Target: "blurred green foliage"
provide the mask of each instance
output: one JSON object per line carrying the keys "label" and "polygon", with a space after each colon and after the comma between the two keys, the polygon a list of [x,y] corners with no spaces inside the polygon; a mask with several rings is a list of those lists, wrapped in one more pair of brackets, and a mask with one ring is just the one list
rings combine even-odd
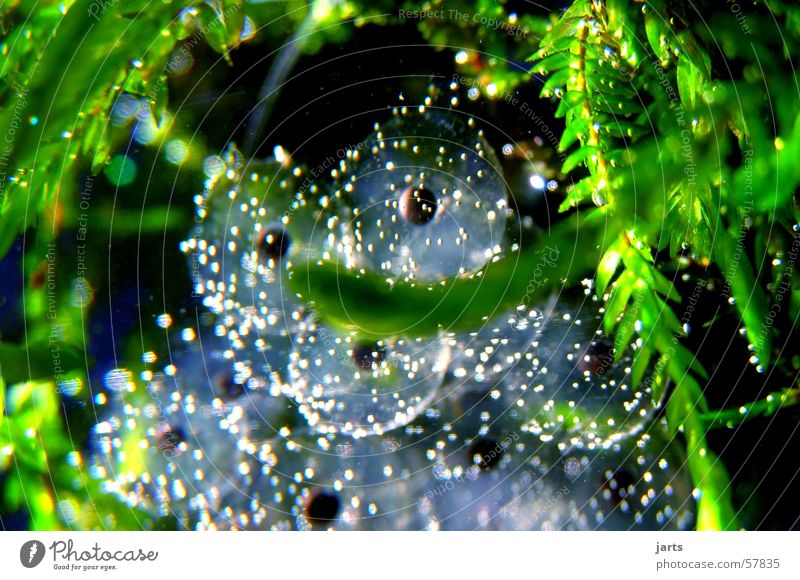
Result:
{"label": "blurred green foliage", "polygon": [[[786,314],[795,320],[800,312],[800,283],[784,263],[799,233],[791,228],[800,215],[795,193],[800,183],[800,113],[797,98],[774,98],[797,90],[798,80],[788,61],[800,48],[800,6],[789,2],[758,2],[747,17],[749,43],[742,43],[743,24],[722,7],[705,15],[708,27],[689,26],[695,17],[691,2],[575,0],[565,11],[546,15],[516,14],[501,1],[449,2],[402,3],[408,10],[454,10],[470,18],[419,19],[419,32],[434,49],[461,53],[454,66],[490,99],[529,81],[531,74],[543,77],[542,98],[553,102],[565,124],[558,148],[567,155],[563,169],[575,178],[561,209],[575,214],[555,225],[547,236],[526,241],[521,250],[488,265],[478,276],[433,286],[402,284],[390,289],[378,277],[342,271],[334,264],[309,263],[297,269],[291,283],[322,317],[343,327],[355,322],[379,336],[413,324],[417,332],[473,326],[526,297],[535,302],[559,287],[592,277],[597,294],[606,301],[605,330],[614,333],[618,357],[636,343],[633,376],[638,381],[653,366],[655,399],[670,395],[665,407],[671,428],[685,435],[692,478],[700,493],[700,529],[736,528],[737,524],[727,472],[707,444],[707,430],[770,414],[797,401],[797,384],[738,409],[710,410],[703,388],[708,375],[685,342],[686,326],[677,313],[687,305],[670,276],[681,275],[687,260],[720,270],[757,362],[763,368],[778,367],[791,382],[795,365],[772,346],[777,330],[764,324],[789,285]],[[0,135],[8,138],[1,143],[0,258],[20,234],[35,226],[34,241],[25,257],[26,343],[0,342],[0,469],[4,474],[3,507],[9,512],[26,509],[34,529],[81,528],[143,528],[154,524],[101,491],[86,473],[62,406],[65,385],[78,386],[70,396],[89,404],[84,318],[93,290],[90,281],[78,281],[63,268],[48,270],[49,246],[61,231],[78,227],[79,174],[88,167],[94,176],[103,172],[119,185],[128,167],[112,163],[112,151],[129,136],[129,127],[113,128],[108,115],[122,94],[148,99],[157,129],[153,149],[185,131],[170,112],[167,82],[178,46],[206,45],[231,63],[241,42],[259,42],[276,49],[304,23],[313,22],[302,49],[309,54],[347,39],[358,26],[396,23],[399,4],[389,1],[246,2],[242,0],[127,2],[11,0],[0,17]],[[185,216],[164,207],[138,209],[138,199],[112,212],[110,199],[93,201],[92,220],[117,237],[182,230]],[[564,257],[543,286],[529,290],[530,274],[545,247],[557,247]],[[202,137],[194,134],[184,167],[198,169],[204,156]],[[742,251],[743,236],[755,238],[756,254]],[[50,280],[58,289],[56,298],[45,291]],[[54,372],[54,352],[63,373]],[[371,309],[357,308],[367,296]],[[494,31],[480,21],[499,23]],[[773,34],[776,21],[785,35]]]}

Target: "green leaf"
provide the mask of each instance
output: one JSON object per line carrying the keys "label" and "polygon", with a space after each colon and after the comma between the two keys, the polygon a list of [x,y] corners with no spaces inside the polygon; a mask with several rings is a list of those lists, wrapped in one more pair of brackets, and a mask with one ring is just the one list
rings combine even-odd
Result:
{"label": "green leaf", "polygon": [[570,154],[563,163],[562,172],[567,173],[571,172],[576,167],[581,164],[586,165],[588,157],[589,158],[597,152],[597,148],[592,146],[582,146]]}
{"label": "green leaf", "polygon": [[616,325],[619,318],[622,314],[628,303],[631,295],[635,286],[635,277],[632,271],[626,269],[620,276],[614,285],[612,292],[606,305],[606,310],[603,322],[606,334],[610,334]]}
{"label": "green leaf", "polygon": [[245,15],[243,0],[219,0],[218,6],[204,5],[200,7],[199,21],[201,25],[200,31],[205,31],[206,40],[212,49],[228,58],[227,52],[239,43]]}
{"label": "green leaf", "polygon": [[527,60],[530,61],[535,61],[542,58],[545,54],[562,53],[569,52],[576,40],[571,36],[564,36],[560,37],[549,34],[541,42],[539,51]]}
{"label": "green leaf", "polygon": [[556,118],[566,118],[571,120],[575,118],[583,108],[583,106],[586,101],[586,97],[583,93],[575,91],[568,91],[568,92],[561,94],[559,104],[555,114]]}
{"label": "green leaf", "polygon": [[572,145],[578,141],[580,136],[582,137],[588,134],[589,126],[588,121],[577,119],[570,122],[565,129],[559,142],[558,150],[562,152],[567,150]]}
{"label": "green leaf", "polygon": [[592,178],[590,176],[581,180],[572,187],[564,200],[559,207],[559,212],[564,212],[574,207],[576,207],[585,200],[591,198],[592,191],[594,187]]}
{"label": "green leaf", "polygon": [[30,527],[33,530],[48,531],[58,530],[60,526],[55,513],[55,503],[51,492],[44,482],[42,477],[35,477],[28,480],[25,491],[31,516],[31,522]]}
{"label": "green leaf", "polygon": [[[653,375],[652,397],[655,404],[661,404],[667,391],[666,387],[670,381],[666,371],[667,357],[662,355],[657,361]],[[676,425],[668,420],[669,427],[673,437],[677,431],[677,425]]]}
{"label": "green leaf", "polygon": [[[637,101],[621,100],[614,102],[608,101],[606,104],[606,109],[608,113],[617,117],[621,116],[630,117],[638,115],[646,112],[641,103]],[[642,127],[643,124],[637,121],[635,134],[641,133]]]}
{"label": "green leaf", "polygon": [[563,69],[550,74],[544,85],[540,93],[543,97],[548,98],[556,93],[557,89],[563,89],[574,72],[568,68],[567,69]]}
{"label": "green leaf", "polygon": [[671,358],[676,360],[681,367],[685,369],[690,369],[693,371],[706,381],[709,378],[707,372],[694,354],[679,342],[675,347],[675,351]]}
{"label": "green leaf", "polygon": [[[48,470],[47,460],[47,456],[43,447],[40,443],[37,433],[30,437],[27,428],[22,428],[18,425],[15,416],[15,420],[11,425],[11,440],[16,458],[18,463],[27,470],[31,470],[38,473],[44,473]],[[26,424],[37,423],[36,417],[30,418],[33,413],[25,413],[20,417],[24,419],[20,423]]]}
{"label": "green leaf", "polygon": [[4,500],[6,507],[9,512],[17,512],[22,506],[25,495],[20,479],[16,471],[6,478],[5,483]]}
{"label": "green leaf", "polygon": [[65,370],[84,367],[86,363],[84,354],[74,347],[61,343],[51,343],[45,339],[38,339],[29,341],[27,347],[20,345],[0,342],[0,369],[2,369],[5,380],[10,384],[27,382],[32,380],[53,378],[53,353],[57,352],[59,356],[59,365]]}
{"label": "green leaf", "polygon": [[677,336],[685,335],[681,323],[669,305],[658,297],[654,292],[649,291],[643,294],[642,302],[645,307],[647,321],[646,324],[651,327],[658,327]]}
{"label": "green leaf", "polygon": [[697,103],[697,96],[701,82],[699,74],[693,66],[690,61],[682,59],[678,62],[677,71],[677,81],[678,89],[681,100],[689,110],[694,110]]}
{"label": "green leaf", "polygon": [[378,273],[361,273],[345,269],[335,262],[308,261],[298,266],[289,279],[290,288],[306,302],[321,319],[341,329],[356,332],[369,337],[404,335],[424,336],[438,333],[441,329],[452,330],[475,328],[487,320],[523,303],[536,303],[564,284],[574,284],[594,269],[599,254],[604,248],[597,246],[597,240],[609,235],[607,217],[601,210],[577,213],[552,227],[548,235],[543,235],[521,252],[507,255],[488,265],[472,277],[449,280],[440,284],[413,284],[398,282],[392,288]]}
{"label": "green leaf", "polygon": [[683,30],[677,35],[678,45],[679,49],[703,78],[710,78],[711,74],[711,63],[709,54],[704,48],[700,46],[693,33],[688,30]]}
{"label": "green leaf", "polygon": [[629,138],[634,137],[641,133],[642,127],[638,124],[622,120],[621,118],[616,118],[602,125],[603,131],[607,134],[614,137],[620,137]]}
{"label": "green leaf", "polygon": [[700,492],[698,503],[698,530],[732,530],[738,527],[736,514],[731,497],[731,484],[721,460],[709,449],[705,435],[705,426],[701,417],[702,410],[706,407],[702,389],[695,379],[679,368],[672,367],[670,374],[676,382],[676,387],[667,404],[666,414],[671,429],[683,428],[686,440],[689,471],[695,486]]}
{"label": "green leaf", "polygon": [[571,62],[570,58],[571,54],[567,52],[558,52],[560,53],[551,54],[543,59],[535,63],[533,67],[533,72],[540,74],[549,74],[564,69],[568,69]]}
{"label": "green leaf", "polygon": [[780,409],[792,407],[800,403],[800,389],[786,389],[785,390],[771,393],[763,399],[742,405],[737,408],[722,409],[714,411],[708,411],[702,414],[702,418],[707,424],[709,429],[734,427],[748,420],[755,418],[771,417]]}
{"label": "green leaf", "polygon": [[621,252],[624,244],[622,240],[616,240],[609,248],[598,265],[595,277],[595,288],[598,297],[602,297],[605,293],[609,283],[613,278],[621,262]]}
{"label": "green leaf", "polygon": [[50,382],[26,382],[13,385],[8,394],[8,406],[11,414],[13,414],[15,424],[22,429],[39,429],[41,425],[58,416],[60,412],[60,405],[54,384]]}
{"label": "green leaf", "polygon": [[[168,46],[174,45],[176,37],[162,34],[181,9],[195,2],[188,0],[177,0],[147,5],[147,9],[139,12],[129,3],[116,3],[95,19],[90,15],[94,0],[77,0],[51,26],[42,42],[41,53],[17,65],[14,72],[20,76],[18,83],[25,91],[0,107],[0,133],[16,137],[7,164],[22,179],[7,182],[0,210],[3,226],[0,230],[0,256],[5,254],[16,236],[26,227],[35,222],[35,216],[51,204],[56,192],[67,198],[66,189],[72,182],[80,153],[92,152],[94,170],[101,167],[108,147],[106,132],[98,129],[106,123],[110,103],[124,84],[129,73],[137,68],[134,62],[149,61],[152,68],[163,67]],[[41,120],[36,124],[26,124],[23,130],[13,130],[24,120],[33,117]],[[155,58],[150,50],[159,50]]]}
{"label": "green leaf", "polygon": [[716,239],[711,252],[715,260],[720,265],[727,282],[727,287],[722,291],[732,294],[747,332],[748,340],[753,344],[755,353],[762,365],[768,365],[771,358],[772,327],[768,325],[768,303],[767,298],[757,281],[748,257],[733,237],[726,232],[722,232]]}
{"label": "green leaf", "polygon": [[[631,380],[633,385],[640,385],[653,355],[653,349],[646,341],[634,354],[632,365]],[[622,353],[618,353],[618,354],[621,359]],[[659,401],[656,397],[655,401]]]}
{"label": "green leaf", "polygon": [[662,44],[662,32],[664,23],[662,13],[656,7],[657,4],[654,1],[645,14],[645,29],[648,42],[654,54],[662,61],[667,61],[669,58],[669,50],[666,43]]}
{"label": "green leaf", "polygon": [[629,246],[622,254],[622,258],[627,268],[633,271],[637,278],[641,280],[660,294],[668,298],[672,297],[677,300],[679,295],[673,284],[662,274],[656,270],[652,263],[652,257],[649,252],[645,252],[633,246]]}
{"label": "green leaf", "polygon": [[614,342],[616,350],[615,359],[619,360],[625,351],[629,346],[636,331],[636,323],[639,317],[643,302],[640,296],[646,292],[640,288],[633,291],[633,300],[625,311],[618,325]]}

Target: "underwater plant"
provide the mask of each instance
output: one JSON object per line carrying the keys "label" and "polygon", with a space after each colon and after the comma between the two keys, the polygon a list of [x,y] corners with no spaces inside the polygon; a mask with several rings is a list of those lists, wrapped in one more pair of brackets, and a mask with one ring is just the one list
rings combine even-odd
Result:
{"label": "underwater plant", "polygon": [[800,244],[799,87],[791,62],[800,44],[800,5],[755,0],[735,11],[724,3],[594,0],[534,4],[500,0],[404,2],[207,0],[16,2],[0,14],[0,226],[0,522],[4,529],[435,530],[655,530],[790,529],[798,527],[796,460],[800,359],[792,338],[800,312],[796,259]]}

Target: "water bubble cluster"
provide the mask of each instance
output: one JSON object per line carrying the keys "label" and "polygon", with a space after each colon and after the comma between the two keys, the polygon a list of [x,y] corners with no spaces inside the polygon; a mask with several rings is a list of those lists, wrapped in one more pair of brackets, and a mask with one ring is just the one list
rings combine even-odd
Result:
{"label": "water bubble cluster", "polygon": [[359,437],[374,434],[378,435],[410,422],[435,399],[449,362],[449,349],[445,342],[435,337],[431,339],[409,339],[401,338],[376,342],[354,340],[351,336],[330,334],[324,327],[315,324],[305,332],[298,333],[288,366],[289,384],[286,390],[298,404],[298,410],[307,418],[310,425],[323,433],[339,431]]}
{"label": "water bubble cluster", "polygon": [[475,272],[499,252],[502,244],[508,205],[506,187],[495,155],[473,118],[428,108],[424,105],[417,108],[401,107],[393,110],[393,118],[384,125],[376,124],[374,133],[365,141],[366,147],[350,149],[336,173],[351,208],[343,220],[343,248],[349,265],[379,271],[394,279],[406,281],[435,281]]}
{"label": "water bubble cluster", "polygon": [[510,314],[505,319],[505,327],[489,325],[482,331],[489,338],[484,342],[477,340],[484,348],[477,349],[467,341],[468,348],[462,349],[473,356],[460,356],[459,374],[468,375],[470,357],[484,382],[494,386],[494,392],[515,416],[521,418],[520,429],[546,442],[553,442],[563,448],[568,446],[603,447],[639,432],[657,411],[653,404],[649,378],[634,386],[631,376],[632,356],[626,353],[618,357],[612,341],[602,333],[602,309],[592,301],[569,305],[562,301],[541,313],[531,312],[524,318]]}
{"label": "water bubble cluster", "polygon": [[497,255],[511,251],[505,228],[510,218],[508,188],[478,120],[427,99],[418,107],[399,107],[358,146],[347,151],[325,177],[315,172],[312,181],[280,146],[271,160],[246,160],[234,146],[204,160],[205,190],[196,196],[196,226],[181,246],[190,261],[193,292],[208,312],[193,327],[164,312],[154,322],[174,338],[166,352],[148,351],[142,358],[143,370],[114,369],[105,376],[106,393],[97,399],[102,419],[94,428],[92,473],[110,493],[158,517],[173,515],[182,527],[197,529],[487,530],[684,529],[694,526],[695,504],[684,451],[659,418],[647,377],[634,385],[632,352],[618,353],[602,329],[603,303],[584,296],[513,308],[470,332],[415,336],[412,328],[402,335],[378,339],[327,324],[289,286],[298,264],[308,260],[337,262],[345,271],[379,273],[388,283],[437,283],[451,278],[472,276]]}

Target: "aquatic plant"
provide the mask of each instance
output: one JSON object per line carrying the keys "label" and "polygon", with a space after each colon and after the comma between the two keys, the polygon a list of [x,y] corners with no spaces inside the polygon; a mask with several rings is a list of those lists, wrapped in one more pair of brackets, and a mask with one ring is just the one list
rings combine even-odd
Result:
{"label": "aquatic plant", "polygon": [[[0,20],[0,186],[0,252],[4,283],[0,308],[0,486],[4,527],[60,528],[539,529],[792,527],[760,499],[761,470],[789,486],[767,461],[731,451],[748,429],[793,443],[800,363],[791,338],[800,310],[796,260],[800,239],[797,78],[789,64],[800,43],[800,8],[789,2],[754,2],[736,11],[723,3],[703,13],[691,2],[573,0],[559,9],[515,10],[502,1],[402,3],[318,0],[310,4],[233,1],[31,3],[21,0],[6,6]],[[386,48],[393,30],[417,32],[419,41]]]}

